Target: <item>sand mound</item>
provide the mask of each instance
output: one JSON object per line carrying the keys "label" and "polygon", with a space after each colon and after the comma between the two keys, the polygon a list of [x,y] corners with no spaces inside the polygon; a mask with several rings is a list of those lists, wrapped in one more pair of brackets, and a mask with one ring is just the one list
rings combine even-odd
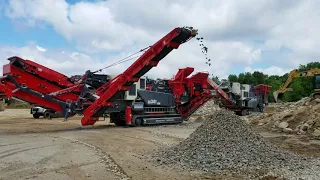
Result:
{"label": "sand mound", "polygon": [[245,117],[241,117],[248,122],[253,125],[257,125],[268,130],[281,131],[286,133],[305,134],[311,138],[320,139],[320,99],[303,98],[299,101],[294,103],[281,103],[271,104],[266,108],[265,113],[261,114],[255,114]]}

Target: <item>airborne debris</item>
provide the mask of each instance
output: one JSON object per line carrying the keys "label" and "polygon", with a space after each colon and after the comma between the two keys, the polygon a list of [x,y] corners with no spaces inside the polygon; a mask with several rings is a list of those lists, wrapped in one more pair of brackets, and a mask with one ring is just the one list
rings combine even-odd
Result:
{"label": "airborne debris", "polygon": [[196,38],[196,40],[200,41],[199,44],[199,45],[201,48],[201,52],[206,56],[206,60],[205,64],[209,64],[207,65],[211,66],[211,63],[208,62],[212,60],[208,58],[207,55],[208,51],[208,47],[203,44],[203,39],[205,38],[201,37],[197,37],[199,38]]}

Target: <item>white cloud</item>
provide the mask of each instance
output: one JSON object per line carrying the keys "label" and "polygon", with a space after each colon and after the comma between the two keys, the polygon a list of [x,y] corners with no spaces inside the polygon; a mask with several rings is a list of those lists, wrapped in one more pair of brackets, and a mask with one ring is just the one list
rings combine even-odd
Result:
{"label": "white cloud", "polygon": [[280,40],[270,39],[266,41],[263,47],[263,50],[268,51],[276,51],[280,49],[283,44]]}
{"label": "white cloud", "polygon": [[[28,47],[11,47],[22,55],[36,57],[41,62],[48,63],[50,58],[51,64],[61,70],[66,70],[69,65],[81,66],[74,69],[77,71],[84,70],[83,63],[89,63],[86,68],[93,68],[109,64],[143,47],[151,45],[176,26],[193,26],[199,30],[200,35],[204,37],[206,45],[210,48],[208,54],[212,61],[212,65],[208,67],[198,45],[195,41],[188,42],[170,54],[157,67],[150,71],[149,75],[171,77],[180,67],[193,66],[198,71],[208,71],[220,77],[226,77],[232,69],[240,65],[250,67],[263,61],[271,67],[262,70],[269,73],[282,73],[301,64],[313,61],[317,61],[320,57],[318,50],[320,43],[320,37],[318,33],[320,17],[318,13],[320,2],[316,1],[262,0],[240,0],[236,1],[226,0],[215,1],[209,0],[198,1],[188,0],[178,0],[174,1],[166,0],[159,1],[141,0],[130,1],[126,0],[114,0],[90,2],[86,1],[78,2],[72,5],[63,0],[10,0],[6,10],[6,15],[18,23],[23,23],[28,26],[51,27],[69,41],[75,41],[77,50],[80,53],[76,56],[82,64],[75,64],[71,52],[59,53],[53,50],[42,52],[27,52]],[[117,53],[111,57],[102,57],[98,60],[93,58],[95,53]],[[131,64],[127,63],[116,67],[120,71]],[[252,43],[253,40],[262,40],[266,42],[262,44]],[[290,49],[291,53],[281,53],[282,48]],[[66,57],[64,63],[60,63],[60,56]],[[265,58],[266,53],[271,53],[272,57]],[[97,66],[91,62],[98,62]]]}
{"label": "white cloud", "polygon": [[44,52],[48,50],[44,48],[37,45],[36,47],[37,49],[38,50],[42,52]]}
{"label": "white cloud", "polygon": [[[31,42],[27,45],[22,47],[4,46],[0,46],[0,62],[2,65],[10,62],[6,60],[10,57],[15,56],[20,57],[24,59],[28,59],[45,66],[51,69],[62,73],[69,76],[77,74],[84,74],[88,70],[95,71],[110,65],[126,57],[132,53],[130,52],[124,52],[113,56],[109,56],[105,59],[96,59],[86,54],[78,52],[56,51],[51,50],[49,51],[42,50],[42,48],[34,43],[35,42]],[[124,63],[119,64],[103,70],[101,73],[110,74],[118,74],[124,72],[137,58],[131,60]],[[150,73],[151,76],[156,77],[160,74],[163,75],[159,77],[172,77],[177,69],[174,69],[174,71],[168,71],[164,70],[162,71],[158,69],[154,74]],[[0,70],[0,74],[2,74],[2,67]],[[143,53],[138,53],[137,56],[141,55]],[[170,60],[166,63],[170,64]],[[172,69],[171,67],[166,70]]]}
{"label": "white cloud", "polygon": [[[0,46],[0,64],[6,64],[10,61],[7,61],[8,58],[14,56],[18,56],[22,58],[31,60],[41,64],[54,70],[64,73],[68,75],[75,74],[83,74],[87,68],[99,68],[102,64],[85,55],[74,53],[66,53],[64,54],[52,51],[43,51],[38,49],[38,45],[29,44],[29,45],[22,47]],[[0,72],[2,75],[2,67]]]}
{"label": "white cloud", "polygon": [[53,26],[56,31],[65,37],[68,41],[76,41],[82,49],[91,48],[87,51],[114,50],[119,50],[128,45],[132,45],[138,39],[147,40],[149,35],[143,31],[120,22],[116,22],[108,7],[108,2],[98,2],[94,3],[86,2],[80,2],[71,6],[63,0],[48,0],[44,1],[40,0],[11,0],[9,3],[11,7],[7,10],[7,14],[10,18],[29,22],[33,22],[32,25],[45,23]]}
{"label": "white cloud", "polygon": [[91,2],[79,2],[73,5],[69,4],[63,0],[11,0],[7,15],[14,19],[24,19],[37,21],[39,23],[44,22],[53,26],[55,30],[68,39],[77,41],[81,46],[85,46],[97,49],[118,50],[122,48],[133,44],[136,42],[152,42],[152,37],[162,34],[177,26],[193,26],[200,29],[200,32],[210,40],[241,39],[241,40],[267,36],[273,28],[282,23],[283,18],[277,16],[277,12],[282,14],[287,10],[294,7],[299,3],[289,2],[280,2],[276,0],[266,0],[257,2],[253,0],[231,1],[216,1],[206,0],[202,1],[180,0],[174,2],[167,0],[161,1],[139,0],[134,1],[118,0],[114,0]]}
{"label": "white cloud", "polygon": [[[201,72],[205,71],[220,77],[226,78],[228,75],[228,71],[234,64],[240,64],[245,61],[249,64],[258,60],[257,54],[259,54],[259,50],[251,49],[248,45],[240,43],[225,43],[221,42],[217,43],[211,43],[207,45],[211,50],[210,54],[215,54],[216,59],[211,59],[212,65],[208,66],[205,62],[205,55],[201,53],[200,49],[195,41],[183,44],[176,50],[174,50],[163,59],[155,68],[151,69],[147,75],[153,77],[170,78],[177,72],[179,68],[191,67],[195,67],[195,72]],[[27,45],[22,47],[0,46],[0,61],[2,65],[7,63],[6,59],[12,56],[19,56],[36,62],[57,71],[68,75],[77,74],[83,74],[87,70],[94,71],[118,61],[133,53],[128,51],[113,56],[109,56],[104,59],[96,59],[91,57],[90,55],[79,52],[74,52],[47,50],[32,42]],[[113,74],[121,73],[132,64],[135,59],[134,59],[127,62],[114,66],[103,71],[102,73]],[[228,59],[232,59],[234,61],[228,61]]]}
{"label": "white cloud", "polygon": [[244,70],[244,72],[248,72],[253,73],[255,71],[263,72],[264,74],[273,75],[277,75],[281,76],[291,71],[291,69],[278,67],[277,66],[273,66],[266,68],[252,68],[248,66]]}

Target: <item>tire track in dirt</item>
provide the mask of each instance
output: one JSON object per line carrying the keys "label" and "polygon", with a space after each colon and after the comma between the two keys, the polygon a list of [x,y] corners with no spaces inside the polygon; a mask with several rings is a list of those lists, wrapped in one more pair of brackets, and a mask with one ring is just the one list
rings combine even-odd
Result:
{"label": "tire track in dirt", "polygon": [[101,159],[101,163],[103,163],[106,167],[107,170],[111,172],[118,177],[123,180],[127,180],[131,179],[125,172],[120,165],[118,165],[114,159],[108,154],[99,148],[97,147],[82,141],[70,139],[68,138],[58,136],[54,136],[49,134],[45,134],[46,136],[58,139],[66,140],[71,142],[74,143],[83,145],[90,148],[94,150]]}
{"label": "tire track in dirt", "polygon": [[19,153],[24,152],[31,150],[38,149],[46,147],[54,146],[55,145],[51,145],[47,146],[43,146],[31,148],[24,149],[17,151],[7,154],[0,156],[0,159],[2,159],[6,157],[12,156]]}
{"label": "tire track in dirt", "polygon": [[21,149],[22,148],[13,148],[15,149],[11,149],[4,151],[0,152],[0,154],[5,154],[11,151],[13,151]]}
{"label": "tire track in dirt", "polygon": [[148,129],[141,128],[141,129],[138,130],[141,131],[147,132],[156,137],[166,138],[174,140],[179,142],[180,141],[184,140],[185,139],[171,134],[167,132],[161,132],[161,130],[155,129],[156,130]]}
{"label": "tire track in dirt", "polygon": [[16,143],[6,144],[0,145],[0,147],[10,146],[15,145],[26,144],[30,142],[22,142],[20,143]]}

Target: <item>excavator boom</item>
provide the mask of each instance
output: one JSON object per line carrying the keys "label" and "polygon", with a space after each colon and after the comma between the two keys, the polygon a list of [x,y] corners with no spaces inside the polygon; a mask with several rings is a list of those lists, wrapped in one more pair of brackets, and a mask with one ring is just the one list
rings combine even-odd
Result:
{"label": "excavator boom", "polygon": [[293,91],[293,89],[292,88],[288,88],[289,86],[295,78],[302,77],[312,77],[320,75],[320,69],[315,68],[313,69],[306,70],[302,71],[298,71],[297,69],[292,70],[289,74],[287,79],[286,80],[280,87],[278,90],[273,92],[273,96],[275,101],[277,102],[281,100],[283,98],[281,98],[284,93],[288,91]]}

